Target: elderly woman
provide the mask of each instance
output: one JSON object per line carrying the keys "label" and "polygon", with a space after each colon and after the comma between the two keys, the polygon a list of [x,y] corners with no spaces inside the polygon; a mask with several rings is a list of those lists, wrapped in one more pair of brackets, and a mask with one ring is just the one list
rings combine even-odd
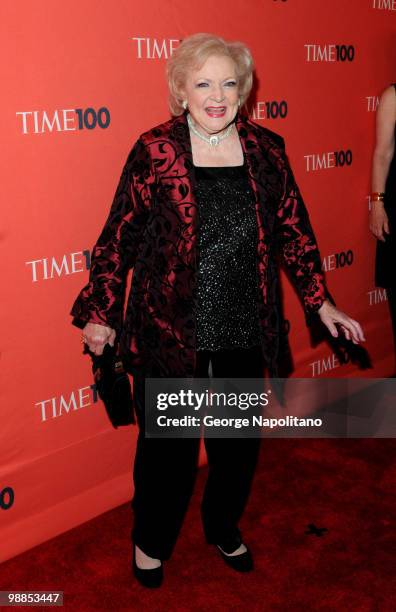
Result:
{"label": "elderly woman", "polygon": [[[200,439],[157,439],[144,436],[144,379],[148,376],[173,377],[207,377],[210,362],[214,377],[262,377],[264,366],[276,376],[283,328],[280,310],[276,256],[279,252],[300,295],[307,316],[316,312],[334,337],[341,331],[356,344],[365,339],[359,324],[335,308],[327,298],[320,258],[308,215],[287,160],[282,137],[246,119],[240,112],[251,90],[253,63],[247,46],[206,34],[197,34],[185,39],[170,58],[167,69],[172,119],[140,135],[127,160],[108,218],[93,251],[89,283],[81,292],[72,308],[73,322],[83,329],[83,338],[93,352],[101,354],[104,344],[118,342],[134,380],[134,402],[140,428],[134,467],[133,569],[138,581],[147,586],[160,586],[163,576],[163,561],[171,556],[193,487]],[[261,440],[251,438],[205,439],[209,468],[201,509],[206,542],[216,545],[224,562],[236,571],[250,571],[253,567],[252,556],[237,527],[247,501]],[[131,266],[134,271],[124,321],[123,314],[126,275]]]}
{"label": "elderly woman", "polygon": [[375,270],[375,286],[386,288],[390,313],[392,322],[394,339],[396,345],[396,276],[394,264],[396,257],[396,242],[395,238],[396,218],[396,170],[395,141],[396,111],[396,83],[387,87],[382,93],[377,111],[377,118],[376,141],[372,165],[372,180],[371,209],[369,215],[369,222],[370,230],[377,239],[377,244]]}

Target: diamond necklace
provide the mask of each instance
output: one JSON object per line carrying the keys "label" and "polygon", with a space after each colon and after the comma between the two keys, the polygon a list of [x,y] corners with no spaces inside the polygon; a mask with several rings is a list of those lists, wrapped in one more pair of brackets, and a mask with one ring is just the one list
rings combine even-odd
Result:
{"label": "diamond necklace", "polygon": [[229,136],[232,130],[233,124],[229,125],[224,134],[220,136],[214,135],[207,137],[200,133],[196,128],[191,118],[190,114],[187,114],[187,120],[188,124],[194,134],[206,142],[211,146],[218,146],[220,142]]}

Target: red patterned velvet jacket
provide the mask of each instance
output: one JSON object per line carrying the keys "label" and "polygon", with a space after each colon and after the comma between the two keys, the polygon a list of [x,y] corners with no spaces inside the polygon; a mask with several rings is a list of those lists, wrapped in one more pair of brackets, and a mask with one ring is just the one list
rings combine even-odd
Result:
{"label": "red patterned velvet jacket", "polygon": [[[89,321],[107,325],[117,330],[122,352],[127,356],[130,371],[150,371],[152,365],[164,376],[193,376],[195,364],[195,327],[198,211],[194,193],[194,170],[188,125],[185,114],[147,131],[136,142],[125,164],[109,215],[92,254],[89,282],[81,291],[72,307],[73,324],[82,327]],[[319,253],[308,215],[285,154],[283,138],[239,115],[236,124],[247,165],[250,183],[256,198],[256,214],[258,229],[257,255],[258,295],[258,310],[261,323],[261,342],[264,356],[271,373],[276,376],[284,321],[281,316],[277,259],[280,255],[300,296],[307,316],[319,309],[328,294],[324,284]],[[125,292],[128,270],[133,267],[131,288],[124,317]]]}

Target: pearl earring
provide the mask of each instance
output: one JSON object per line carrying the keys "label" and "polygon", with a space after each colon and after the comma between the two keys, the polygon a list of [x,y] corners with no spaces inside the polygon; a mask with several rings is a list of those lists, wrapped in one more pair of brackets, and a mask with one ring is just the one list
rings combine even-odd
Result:
{"label": "pearl earring", "polygon": [[187,102],[187,100],[183,100],[182,105],[183,109],[186,110],[188,105]]}

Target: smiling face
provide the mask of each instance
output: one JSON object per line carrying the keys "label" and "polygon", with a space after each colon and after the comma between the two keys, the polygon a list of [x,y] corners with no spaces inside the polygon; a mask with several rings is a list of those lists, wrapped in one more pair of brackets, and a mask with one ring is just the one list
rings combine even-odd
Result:
{"label": "smiling face", "polygon": [[237,78],[235,65],[232,59],[226,56],[213,55],[208,58],[201,68],[189,71],[182,94],[188,105],[188,110],[196,126],[209,135],[222,130],[234,119],[237,112],[239,99]]}

